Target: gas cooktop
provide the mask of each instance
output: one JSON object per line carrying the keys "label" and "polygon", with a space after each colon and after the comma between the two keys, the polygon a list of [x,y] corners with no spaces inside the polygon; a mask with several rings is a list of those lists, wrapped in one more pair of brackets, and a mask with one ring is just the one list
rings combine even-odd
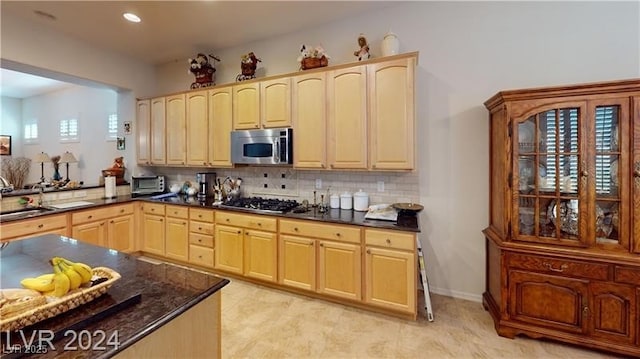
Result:
{"label": "gas cooktop", "polygon": [[254,210],[258,212],[273,213],[287,213],[300,205],[296,200],[290,200],[270,199],[258,197],[247,197],[245,198],[238,198],[225,202],[220,206],[227,207],[242,208]]}

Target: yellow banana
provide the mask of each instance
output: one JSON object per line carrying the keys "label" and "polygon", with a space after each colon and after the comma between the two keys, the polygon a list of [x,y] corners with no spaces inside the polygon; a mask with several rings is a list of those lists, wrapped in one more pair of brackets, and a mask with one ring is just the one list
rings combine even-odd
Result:
{"label": "yellow banana", "polygon": [[55,285],[53,280],[54,274],[49,274],[34,278],[25,278],[20,282],[23,287],[41,292],[47,292],[51,291],[55,289]]}
{"label": "yellow banana", "polygon": [[89,265],[79,262],[73,262],[61,257],[53,257],[73,268],[82,278],[81,284],[84,284],[90,282],[93,275],[92,269]]}
{"label": "yellow banana", "polygon": [[63,262],[60,262],[58,265],[62,270],[65,275],[69,278],[70,282],[70,290],[76,289],[80,286],[82,282],[82,278],[79,273],[78,273],[71,267],[67,265]]}
{"label": "yellow banana", "polygon": [[45,295],[50,295],[60,297],[64,295],[69,291],[70,287],[70,280],[68,276],[64,273],[62,271],[58,265],[53,266],[54,271],[54,275],[53,279],[54,285],[54,291],[46,292]]}

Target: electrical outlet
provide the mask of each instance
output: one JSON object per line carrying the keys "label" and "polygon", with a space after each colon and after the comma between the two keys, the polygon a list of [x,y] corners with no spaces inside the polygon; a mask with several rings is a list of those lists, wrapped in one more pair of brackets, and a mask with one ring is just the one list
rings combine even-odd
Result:
{"label": "electrical outlet", "polygon": [[321,189],[322,187],[322,180],[320,179],[316,179],[315,182],[315,188],[317,189]]}
{"label": "electrical outlet", "polygon": [[385,186],[384,181],[378,181],[377,184],[377,191],[380,192],[384,192],[385,189],[384,188]]}

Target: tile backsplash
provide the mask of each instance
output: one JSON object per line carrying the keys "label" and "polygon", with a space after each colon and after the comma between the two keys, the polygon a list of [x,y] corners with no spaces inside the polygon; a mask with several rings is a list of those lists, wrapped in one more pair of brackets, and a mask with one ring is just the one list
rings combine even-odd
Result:
{"label": "tile backsplash", "polygon": [[190,181],[195,187],[196,183],[196,172],[215,172],[222,181],[227,177],[235,178],[239,177],[243,179],[241,189],[243,196],[257,196],[275,198],[288,198],[300,201],[307,200],[313,203],[313,191],[315,191],[319,202],[321,194],[339,194],[345,192],[353,193],[361,189],[369,194],[369,203],[374,204],[404,202],[417,202],[419,198],[419,177],[417,172],[379,172],[357,171],[327,171],[299,170],[283,167],[251,167],[228,169],[214,169],[168,168],[149,168],[145,171],[167,176],[168,187],[174,183],[182,184],[186,181]]}

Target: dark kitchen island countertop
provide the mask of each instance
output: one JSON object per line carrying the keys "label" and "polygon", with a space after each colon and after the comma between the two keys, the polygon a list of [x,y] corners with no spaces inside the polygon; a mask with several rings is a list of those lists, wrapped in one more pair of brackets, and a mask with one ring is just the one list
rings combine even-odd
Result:
{"label": "dark kitchen island countertop", "polygon": [[[116,251],[80,242],[67,237],[49,234],[27,239],[3,243],[0,252],[0,283],[3,288],[19,288],[21,279],[52,272],[51,267],[47,262],[52,256],[62,256],[72,261],[83,262],[93,267],[108,267],[122,275],[104,295],[79,307],[23,329],[23,334],[28,338],[34,333],[53,331],[63,333],[74,324],[83,322],[82,326],[73,330],[77,333],[83,330],[92,335],[94,341],[93,350],[80,350],[78,341],[73,342],[73,332],[51,342],[55,348],[34,356],[41,358],[106,358],[121,354],[128,357],[126,349],[131,348],[153,336],[155,331],[166,330],[172,322],[191,309],[216,297],[219,310],[219,291],[228,284],[229,280],[207,273],[164,263],[156,264]],[[2,333],[2,358],[19,357],[7,349],[7,333]],[[12,343],[21,343],[20,331],[9,333]],[[95,345],[104,333],[106,337],[100,346]],[[118,345],[106,341],[110,338],[117,338]],[[103,317],[96,320],[97,313],[102,313]],[[221,313],[211,313],[213,319]],[[193,333],[179,333],[189,337]],[[182,339],[177,336],[174,341],[178,342]],[[210,336],[209,341],[217,340]],[[220,325],[215,323],[210,326]]]}

